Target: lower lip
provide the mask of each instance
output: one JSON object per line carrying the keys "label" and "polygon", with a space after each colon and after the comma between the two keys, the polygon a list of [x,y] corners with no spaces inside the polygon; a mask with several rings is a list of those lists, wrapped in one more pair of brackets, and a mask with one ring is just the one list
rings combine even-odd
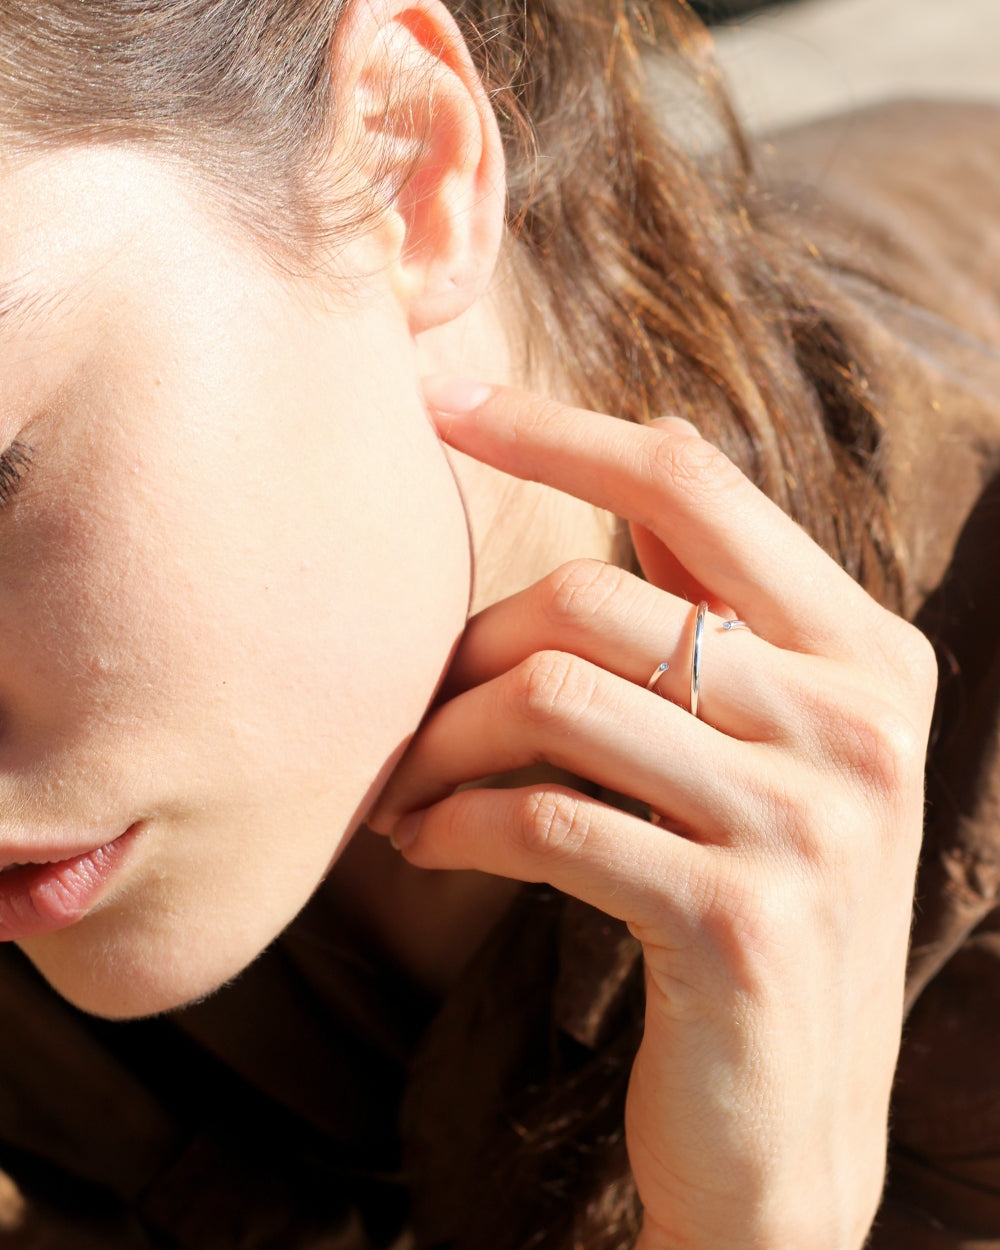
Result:
{"label": "lower lip", "polygon": [[0,941],[15,941],[56,931],[73,924],[96,905],[112,877],[118,870],[141,828],[140,824],[134,824],[115,840],[88,853],[59,862],[25,866],[0,875]]}

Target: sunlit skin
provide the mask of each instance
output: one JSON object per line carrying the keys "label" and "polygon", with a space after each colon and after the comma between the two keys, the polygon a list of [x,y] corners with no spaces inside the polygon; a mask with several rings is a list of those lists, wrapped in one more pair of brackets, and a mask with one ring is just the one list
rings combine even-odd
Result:
{"label": "sunlit skin", "polygon": [[[361,0],[351,7],[335,86],[370,150],[381,126],[414,167],[414,179],[351,244],[293,277],[207,196],[191,172],[136,148],[105,146],[28,155],[9,143],[0,167],[0,369],[0,448],[29,447],[31,464],[0,517],[0,866],[101,846],[136,830],[100,898],[74,923],[21,941],[44,975],[74,1003],[112,1017],[160,1011],[208,992],[238,972],[292,919],[333,865],[334,893],[363,909],[425,982],[444,989],[470,950],[461,904],[472,898],[480,936],[509,895],[506,883],[480,907],[477,880],[544,881],[622,920],[644,945],[647,1019],[626,1105],[626,1143],[645,1218],[640,1250],[859,1249],[878,1205],[923,803],[923,764],[936,669],[926,640],[874,602],[728,461],[682,421],[646,429],[498,384],[516,381],[517,299],[501,264],[505,180],[495,118],[453,21],[437,0]],[[648,581],[611,567],[611,514],[631,522]],[[457,910],[432,908],[440,939],[421,948],[423,882],[458,880]],[[707,601],[699,715],[690,710],[692,593]],[[561,773],[507,787],[477,782],[541,763]],[[475,373],[475,383],[421,383],[433,371]],[[639,810],[602,801],[595,787],[639,801]],[[667,656],[672,662],[653,691],[648,674]],[[751,628],[724,632],[729,611]]]}
{"label": "sunlit skin", "polygon": [[[470,610],[529,584],[570,555],[610,556],[613,534],[603,512],[542,485],[520,483],[442,446],[425,409],[422,375],[462,367],[502,383],[513,376],[508,330],[517,328],[509,274],[496,268],[503,234],[503,160],[494,117],[455,25],[442,8],[355,7],[338,58],[346,134],[352,109],[367,139],[361,151],[330,148],[331,183],[343,191],[345,169],[360,179],[404,60],[414,68],[408,117],[423,136],[421,73],[435,75],[434,114],[441,126],[415,199],[403,192],[361,235],[295,262],[219,204],[192,168],[134,146],[99,145],[30,153],[11,136],[0,161],[0,310],[0,446],[30,446],[32,465],[0,519],[0,643],[3,721],[1,865],[97,847],[140,825],[99,903],[69,927],[23,939],[22,946],[58,990],[86,1009],[113,1017],[160,1011],[209,992],[240,970],[296,915],[355,832],[438,687]],[[508,898],[510,889],[436,882],[385,853],[368,835],[346,862],[337,887],[368,912],[419,977],[443,986]],[[428,937],[419,902],[429,893],[440,924]],[[426,47],[426,21],[440,31],[435,52]]]}
{"label": "sunlit skin", "polygon": [[0,343],[0,440],[31,445],[34,465],[0,519],[0,652],[3,676],[3,840],[23,849],[111,840],[138,819],[148,823],[103,904],[71,928],[24,942],[31,957],[58,989],[89,1009],[115,1014],[158,1009],[209,991],[251,959],[307,900],[430,699],[465,620],[469,591],[469,540],[458,488],[420,400],[412,335],[390,294],[376,289],[349,306],[332,304],[315,286],[278,277],[259,254],[200,205],[181,176],[134,152],[96,149],[6,164],[0,177],[0,270],[43,298],[45,314],[5,328]]}
{"label": "sunlit skin", "polygon": [[[390,272],[374,267],[368,242],[339,255],[352,280],[326,270],[292,279],[206,197],[191,174],[135,150],[107,147],[9,159],[0,166],[0,269],[13,309],[0,327],[0,441],[31,447],[31,466],[0,516],[0,652],[3,658],[5,862],[53,857],[53,848],[96,847],[144,823],[101,904],[69,928],[22,941],[26,951],[59,991],[88,1010],[111,1016],[149,1014],[206,994],[239,971],[295,916],[345,846],[432,698],[471,608],[522,587],[571,554],[610,555],[613,532],[597,510],[538,485],[522,485],[443,448],[426,414],[420,375],[458,360],[505,377],[507,352],[498,316],[484,302],[447,325],[414,334]],[[368,910],[417,975],[437,986],[461,966],[510,891],[465,880],[433,881],[361,839],[342,876],[352,904]],[[500,517],[506,530],[525,531],[515,556],[494,536]],[[420,924],[425,896],[455,924]]]}

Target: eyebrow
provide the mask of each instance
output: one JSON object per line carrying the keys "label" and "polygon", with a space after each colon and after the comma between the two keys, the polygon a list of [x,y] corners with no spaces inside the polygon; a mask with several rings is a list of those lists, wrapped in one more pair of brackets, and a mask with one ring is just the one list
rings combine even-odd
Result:
{"label": "eyebrow", "polygon": [[32,285],[26,277],[0,283],[0,333],[5,333],[37,323],[68,296],[69,290],[51,291]]}

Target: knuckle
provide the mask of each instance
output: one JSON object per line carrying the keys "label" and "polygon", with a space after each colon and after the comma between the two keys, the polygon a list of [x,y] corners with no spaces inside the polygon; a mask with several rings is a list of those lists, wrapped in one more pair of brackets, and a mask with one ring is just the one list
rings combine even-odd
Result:
{"label": "knuckle", "polygon": [[801,831],[797,848],[803,861],[819,872],[821,880],[839,882],[845,886],[852,878],[856,861],[868,863],[868,853],[859,854],[859,847],[872,847],[874,827],[873,812],[858,797],[856,792],[829,778],[825,784],[818,784],[809,801],[800,809]]}
{"label": "knuckle", "polygon": [[853,830],[872,827],[869,806],[844,764],[839,762],[833,769],[792,771],[781,768],[761,769],[747,800],[754,827],[762,832],[763,845],[786,862],[795,862],[806,877],[816,870],[825,873],[832,866],[843,865],[842,854],[852,843],[846,835]]}
{"label": "knuckle", "polygon": [[913,777],[922,777],[927,735],[927,728],[924,718],[895,707],[882,707],[871,729],[872,757],[871,779],[883,790],[897,790]]}
{"label": "knuckle", "polygon": [[820,774],[853,781],[863,791],[883,795],[906,791],[923,773],[937,668],[932,650],[923,635],[904,622],[892,617],[889,632],[880,634],[877,645],[892,660],[843,669],[839,663],[816,678],[805,671],[795,686],[796,703],[807,729],[804,740],[809,758]]}
{"label": "knuckle", "polygon": [[903,668],[904,681],[909,689],[922,696],[927,703],[933,702],[937,687],[939,676],[937,656],[930,640],[918,629],[907,622],[901,620],[900,640],[898,646],[899,657]]}
{"label": "knuckle", "polygon": [[[779,846],[807,860],[812,857],[827,828],[838,819],[833,814],[836,804],[824,805],[824,790],[836,792],[837,788],[812,777],[792,776],[774,776],[766,781],[761,781],[754,796],[754,808],[761,827],[769,830],[775,846]],[[836,793],[831,793],[831,800],[837,797]]]}
{"label": "knuckle", "polygon": [[889,726],[888,721],[870,710],[868,716],[850,715],[843,711],[828,740],[826,766],[826,772],[867,790],[879,790],[884,785],[892,786],[898,778],[898,769],[892,740],[894,731]]}
{"label": "knuckle", "polygon": [[564,723],[588,705],[595,692],[595,678],[588,665],[572,654],[556,651],[542,651],[531,656],[514,671],[513,699],[518,715],[533,726],[540,727]]}
{"label": "knuckle", "polygon": [[864,787],[877,793],[888,794],[900,791],[914,778],[922,775],[926,738],[926,719],[916,711],[907,711],[887,702],[872,701],[863,715],[845,716],[841,724],[840,741],[843,762]]}
{"label": "knuckle", "polygon": [[651,443],[649,453],[650,472],[655,482],[668,481],[677,493],[701,501],[709,492],[713,495],[720,491],[727,493],[741,476],[734,464],[713,444],[701,438],[680,437],[665,432]]}
{"label": "knuckle", "polygon": [[788,940],[787,931],[795,890],[782,880],[733,863],[704,882],[701,890],[694,896],[702,937],[719,962],[719,975],[753,995],[757,994],[773,974],[775,957],[779,957]]}
{"label": "knuckle", "polygon": [[594,559],[578,559],[563,565],[552,573],[547,580],[546,609],[558,623],[587,623],[600,613],[607,603],[615,599],[621,590],[628,575],[619,567]]}
{"label": "knuckle", "polygon": [[588,810],[578,795],[562,791],[547,790],[529,792],[523,796],[516,822],[516,834],[524,848],[530,855],[548,859],[579,856],[586,846],[591,834],[591,823]]}
{"label": "knuckle", "polygon": [[898,678],[898,684],[904,696],[920,709],[928,708],[933,701],[938,681],[938,666],[936,654],[930,641],[919,629],[904,619],[883,611],[880,653],[884,658],[889,672]]}

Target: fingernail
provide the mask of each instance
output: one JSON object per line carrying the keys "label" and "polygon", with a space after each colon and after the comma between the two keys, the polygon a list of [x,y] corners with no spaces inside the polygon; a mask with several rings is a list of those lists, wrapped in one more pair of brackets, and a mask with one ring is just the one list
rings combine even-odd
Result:
{"label": "fingernail", "polygon": [[423,812],[415,812],[407,815],[398,823],[389,836],[390,845],[398,851],[403,851],[414,843],[419,833],[423,818]]}
{"label": "fingernail", "polygon": [[379,804],[376,804],[367,814],[363,822],[367,828],[381,835],[385,835],[389,832]]}
{"label": "fingernail", "polygon": [[494,388],[483,383],[464,378],[447,375],[435,375],[422,380],[425,397],[429,405],[441,413],[458,415],[470,412],[479,407],[492,395]]}

